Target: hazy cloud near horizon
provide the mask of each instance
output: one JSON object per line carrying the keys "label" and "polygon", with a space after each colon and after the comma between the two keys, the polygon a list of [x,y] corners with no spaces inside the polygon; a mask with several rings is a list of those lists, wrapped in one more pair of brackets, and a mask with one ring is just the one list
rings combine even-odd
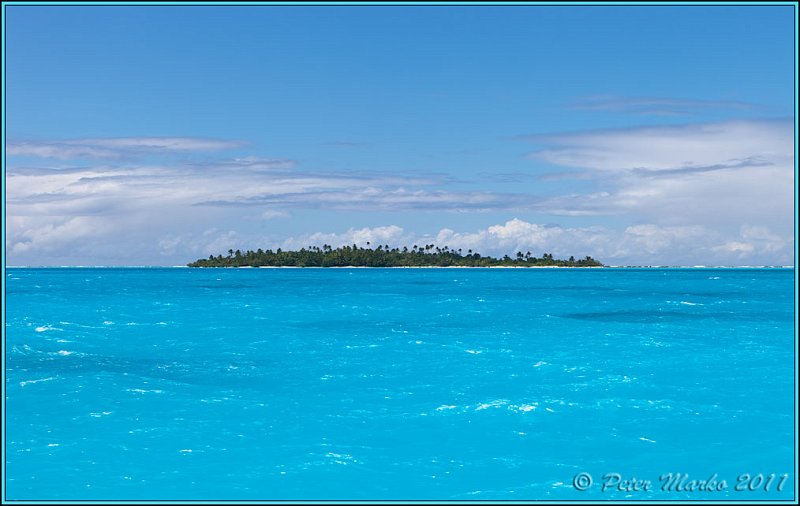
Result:
{"label": "hazy cloud near horizon", "polygon": [[[551,191],[535,178],[522,178],[512,192],[492,187],[465,188],[441,176],[403,173],[308,170],[293,159],[265,157],[246,152],[246,141],[159,137],[30,141],[8,144],[6,246],[9,265],[182,264],[195,258],[234,249],[270,247],[298,248],[312,244],[386,243],[395,246],[430,243],[500,255],[529,250],[538,255],[546,251],[559,256],[593,256],[608,264],[723,264],[727,265],[792,264],[794,243],[794,159],[793,122],[787,120],[742,120],[711,123],[605,129],[526,137],[539,147],[528,155],[532,169],[542,166],[581,174],[593,184],[587,191]],[[296,212],[387,214],[385,225],[360,227],[349,224],[315,230],[313,222],[294,222]],[[452,219],[465,213],[506,215],[494,225],[474,228]],[[403,212],[429,213],[431,219],[425,230],[406,225]],[[554,220],[575,220],[581,217],[609,217],[605,225],[552,224]],[[298,223],[293,233],[274,233],[266,223]],[[213,153],[236,150],[237,156],[221,157]]]}

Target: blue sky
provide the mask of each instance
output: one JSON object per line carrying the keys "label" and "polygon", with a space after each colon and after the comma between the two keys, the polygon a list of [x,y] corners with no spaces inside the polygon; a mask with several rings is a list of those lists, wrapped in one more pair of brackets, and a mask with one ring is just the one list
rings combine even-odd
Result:
{"label": "blue sky", "polygon": [[6,246],[8,265],[175,265],[234,249],[376,242],[399,246],[430,242],[498,255],[521,251],[595,257],[607,264],[753,265],[794,263],[794,6],[787,6],[354,6],[5,6],[6,166]]}

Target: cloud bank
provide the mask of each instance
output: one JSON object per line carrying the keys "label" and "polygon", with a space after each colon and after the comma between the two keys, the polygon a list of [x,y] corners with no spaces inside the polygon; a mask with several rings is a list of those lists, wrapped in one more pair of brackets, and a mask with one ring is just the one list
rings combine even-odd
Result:
{"label": "cloud bank", "polygon": [[567,227],[537,224],[514,218],[504,223],[473,231],[455,231],[445,227],[435,234],[417,235],[396,225],[348,230],[342,233],[314,233],[291,238],[271,246],[293,249],[314,245],[328,244],[335,247],[355,244],[365,248],[369,241],[373,247],[382,244],[397,247],[430,244],[458,249],[465,253],[470,250],[495,256],[529,251],[538,257],[547,252],[565,258],[572,255],[579,258],[589,255],[601,260],[608,265],[697,265],[697,258],[714,258],[717,265],[789,265],[793,254],[793,241],[775,234],[766,228],[743,225],[733,239],[719,231],[701,226],[661,226],[653,224],[634,225],[618,230],[600,226],[586,227]]}
{"label": "cloud bank", "polygon": [[[552,173],[545,179],[521,172],[509,180],[504,173],[477,190],[457,189],[468,177],[459,174],[457,185],[450,176],[303,170],[295,160],[246,154],[228,158],[205,155],[244,146],[245,142],[181,137],[155,137],[43,141],[8,144],[6,153],[11,157],[6,175],[7,225],[6,246],[10,265],[129,264],[182,264],[197,257],[251,247],[302,247],[311,244],[387,243],[400,246],[429,242],[498,256],[523,251],[594,257],[608,264],[662,264],[793,265],[795,172],[793,122],[789,120],[737,120],[712,123],[633,127],[530,136],[524,138],[538,146],[526,156],[533,167],[549,167]],[[353,213],[367,215],[393,212],[395,217],[379,227],[352,228]],[[349,212],[349,224],[320,231],[309,216],[333,216]],[[505,214],[494,225],[474,231],[465,217],[472,213]],[[426,230],[408,230],[403,218],[403,212],[431,213]],[[514,183],[514,191],[499,191],[491,185]],[[565,185],[557,170],[580,185]],[[190,160],[170,158],[192,154],[207,156]],[[488,181],[486,171],[477,173],[481,181]]]}
{"label": "cloud bank", "polygon": [[717,123],[614,129],[530,137],[529,139],[545,146],[527,156],[533,160],[573,171],[578,168],[587,177],[593,179],[600,190],[588,193],[558,195],[543,202],[539,205],[557,215],[577,216],[594,215],[619,215],[663,225],[686,225],[697,224],[734,231],[744,224],[755,223],[777,230],[785,236],[793,235],[795,170],[793,124],[790,120],[734,121]]}

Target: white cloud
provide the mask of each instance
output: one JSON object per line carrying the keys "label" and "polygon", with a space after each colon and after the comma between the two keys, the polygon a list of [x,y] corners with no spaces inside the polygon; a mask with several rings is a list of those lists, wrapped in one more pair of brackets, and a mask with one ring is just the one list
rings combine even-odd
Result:
{"label": "white cloud", "polygon": [[[90,216],[77,216],[60,220],[55,223],[42,220],[23,220],[23,227],[19,232],[15,241],[6,242],[10,253],[17,254],[33,251],[50,254],[57,253],[63,248],[85,248],[87,240],[108,233],[108,223],[101,218]],[[20,220],[14,220],[18,223],[10,223],[10,225],[18,225]]]}
{"label": "white cloud", "polygon": [[[535,137],[546,146],[532,157],[590,175],[580,185],[590,190],[534,199],[520,183],[518,193],[452,190],[445,178],[376,173],[327,173],[296,170],[294,160],[248,156],[178,165],[133,163],[82,167],[8,167],[6,176],[7,248],[11,264],[132,264],[148,258],[153,263],[183,263],[196,257],[253,247],[302,247],[312,244],[388,244],[398,247],[432,243],[495,255],[550,252],[557,256],[593,256],[609,264],[793,264],[794,226],[794,169],[792,123],[785,121],[732,121],[710,124],[662,126],[598,131]],[[225,149],[238,144],[212,140],[152,137],[11,144],[8,151],[51,157],[76,156],[68,150],[100,150],[80,156],[94,158]],[[295,209],[357,212],[444,211],[429,215],[438,232],[426,234],[401,228],[402,222],[384,227],[351,229],[340,233],[310,233],[286,232]],[[571,223],[590,215],[612,216],[604,227],[552,226],[515,219],[478,230],[459,228],[452,212],[507,211],[569,216]]]}
{"label": "white cloud", "polygon": [[[257,195],[221,200],[212,200],[201,202],[202,205],[224,206],[250,206],[277,205],[295,208],[360,211],[440,210],[451,211],[481,211],[503,209],[518,209],[531,208],[537,200],[527,195],[483,191],[457,192],[435,189],[409,189],[392,185],[389,181],[378,179],[364,179],[352,180],[336,178],[330,179],[319,176],[315,178],[294,178],[278,181],[270,189],[262,189]],[[281,188],[276,185],[285,183],[296,185],[295,191],[289,187]]]}
{"label": "white cloud", "polygon": [[[662,227],[701,226],[725,234],[733,245],[742,223],[769,229],[783,238],[793,237],[795,172],[793,124],[787,120],[740,121],[600,130],[530,138],[547,146],[529,156],[534,159],[569,168],[578,168],[593,176],[596,191],[556,196],[540,202],[537,209],[553,214],[566,216],[611,215],[637,223],[647,222]],[[759,246],[751,251],[763,251]]]}
{"label": "white cloud", "polygon": [[280,246],[284,249],[298,249],[309,246],[322,246],[326,244],[336,247],[355,244],[360,247],[367,247],[368,242],[373,247],[386,244],[397,246],[405,241],[410,240],[412,236],[405,234],[401,227],[393,225],[371,228],[367,227],[359,229],[352,228],[343,233],[325,233],[319,232],[286,239]]}
{"label": "white cloud", "polygon": [[774,163],[783,163],[792,160],[794,142],[792,121],[741,121],[713,123],[639,127],[589,131],[554,135],[532,136],[527,139],[550,146],[529,154],[531,158],[562,166],[605,171],[619,171],[640,169],[657,170],[691,169],[748,160],[759,160]]}
{"label": "white cloud", "polygon": [[237,148],[242,146],[243,142],[185,137],[127,137],[125,138],[98,138],[76,139],[44,141],[9,141],[6,146],[6,154],[12,156],[33,156],[43,158],[52,158],[64,160],[75,159],[120,159],[156,153],[162,154],[169,153],[217,151]]}
{"label": "white cloud", "polygon": [[741,235],[734,241],[726,241],[724,234],[701,226],[684,226],[664,227],[653,224],[634,225],[619,231],[603,227],[574,227],[548,226],[515,219],[475,231],[457,232],[446,227],[431,235],[408,232],[396,225],[371,228],[351,229],[343,233],[314,233],[291,238],[282,243],[280,247],[296,249],[313,245],[329,244],[335,247],[354,243],[363,247],[369,240],[374,248],[377,244],[387,244],[392,247],[432,244],[458,249],[465,253],[469,250],[491,256],[514,255],[517,251],[530,252],[536,256],[546,253],[565,258],[572,256],[579,258],[589,255],[609,265],[695,265],[701,262],[708,265],[793,265],[793,238],[781,237],[764,228],[743,227]]}
{"label": "white cloud", "polygon": [[[523,204],[527,196],[496,194],[489,192],[454,192],[437,189],[435,179],[382,174],[311,173],[291,170],[293,162],[250,157],[217,164],[168,166],[133,164],[118,166],[27,168],[9,167],[6,179],[8,221],[7,234],[9,261],[13,264],[69,263],[62,255],[71,254],[75,264],[141,264],[144,258],[155,263],[184,263],[188,255],[217,253],[207,239],[197,240],[203,226],[235,231],[241,235],[220,237],[215,245],[230,247],[236,244],[257,246],[261,240],[276,240],[275,233],[268,237],[254,229],[259,222],[289,217],[292,209],[376,211],[423,210],[464,210],[503,209]],[[57,243],[57,232],[64,223],[77,224],[89,219],[97,225],[86,243],[95,246],[84,250],[77,247],[75,242],[61,242],[62,249],[47,246]],[[37,240],[30,236],[38,231],[52,236],[52,241]]]}
{"label": "white cloud", "polygon": [[753,252],[755,248],[752,244],[736,241],[729,241],[724,244],[713,248],[714,252],[718,252],[735,253],[748,254]]}

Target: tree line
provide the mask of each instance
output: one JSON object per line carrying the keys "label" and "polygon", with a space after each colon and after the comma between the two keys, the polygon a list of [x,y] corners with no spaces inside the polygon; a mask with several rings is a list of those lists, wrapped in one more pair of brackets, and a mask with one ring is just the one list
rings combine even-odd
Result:
{"label": "tree line", "polygon": [[577,260],[572,256],[568,259],[554,259],[552,254],[546,252],[540,257],[533,256],[530,251],[525,253],[517,252],[514,258],[506,255],[501,258],[480,255],[470,249],[464,254],[461,249],[451,249],[446,246],[440,248],[432,244],[390,249],[388,245],[363,248],[355,244],[334,248],[326,244],[321,247],[311,246],[296,251],[272,250],[241,251],[229,249],[227,256],[219,255],[211,255],[206,259],[199,259],[187,265],[191,267],[241,267],[284,266],[307,267],[429,267],[433,266],[446,267],[450,266],[467,267],[517,266],[532,267],[547,266],[570,267],[599,267],[604,265],[590,256]]}

